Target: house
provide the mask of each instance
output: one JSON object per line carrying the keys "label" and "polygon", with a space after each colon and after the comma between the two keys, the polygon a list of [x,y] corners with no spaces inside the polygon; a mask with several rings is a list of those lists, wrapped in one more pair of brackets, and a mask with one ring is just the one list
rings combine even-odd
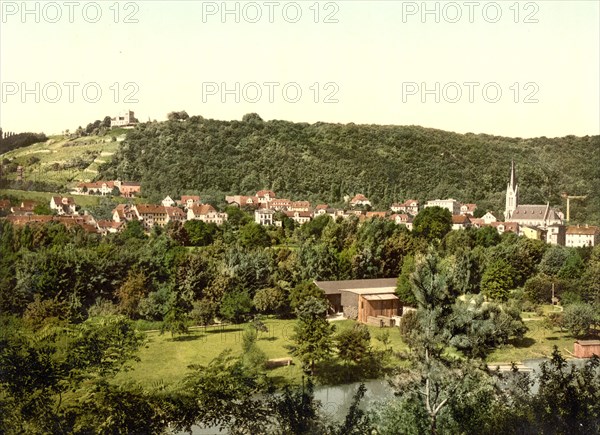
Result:
{"label": "house", "polygon": [[452,230],[458,230],[465,229],[471,226],[471,223],[470,219],[468,215],[453,215],[452,218]]}
{"label": "house", "polygon": [[19,215],[28,215],[33,214],[33,210],[37,205],[37,201],[26,200],[21,202],[20,206],[14,206],[10,208],[11,213]]}
{"label": "house", "polygon": [[511,232],[517,234],[519,234],[519,225],[518,223],[510,222],[494,222],[490,224],[492,227],[496,228],[499,234],[503,234],[505,232]]}
{"label": "house", "polygon": [[530,239],[537,240],[545,240],[546,238],[546,231],[539,227],[525,226],[520,226],[520,235]]}
{"label": "house", "polygon": [[138,204],[132,206],[138,220],[142,221],[143,226],[146,231],[151,230],[156,225],[161,227],[165,227],[169,220],[166,207],[161,205],[145,204]]}
{"label": "house", "polygon": [[469,203],[467,204],[461,204],[460,209],[460,214],[473,216],[475,209],[476,211],[477,205],[475,204]]}
{"label": "house", "polygon": [[230,205],[241,207],[258,207],[259,203],[258,198],[254,196],[233,195],[233,196],[225,196],[226,202]]}
{"label": "house", "polygon": [[357,320],[362,323],[391,326],[394,324],[401,312],[402,304],[395,294],[397,278],[387,278],[383,279],[371,279],[336,281],[314,281],[315,285],[323,291],[330,305],[330,313],[343,313],[344,317]]}
{"label": "house", "polygon": [[167,214],[167,224],[170,222],[178,222],[182,223],[185,222],[186,218],[186,213],[181,209],[177,207],[167,206],[166,205],[165,210]]}
{"label": "house", "polygon": [[469,217],[470,223],[471,221],[471,226],[475,228],[481,228],[488,225],[485,222],[482,218],[479,218]]}
{"label": "house", "polygon": [[167,196],[162,200],[161,204],[166,207],[172,207],[176,205],[175,201],[169,196]]}
{"label": "house", "polygon": [[133,207],[127,204],[118,204],[112,212],[113,221],[118,222],[124,222],[136,219],[138,219],[137,215]]}
{"label": "house", "polygon": [[483,215],[481,219],[483,220],[486,225],[488,225],[494,222],[496,222],[498,221],[497,217],[491,212],[489,211],[484,215]]}
{"label": "house", "polygon": [[350,201],[350,206],[352,207],[363,206],[363,207],[372,205],[369,199],[367,198],[362,194],[356,194]]}
{"label": "house", "polygon": [[50,201],[50,209],[55,211],[59,215],[69,215],[77,213],[77,207],[73,198],[69,197],[53,196]]}
{"label": "house", "polygon": [[281,210],[287,210],[291,205],[291,201],[288,199],[272,199],[270,203],[270,208],[274,210],[280,211]]}
{"label": "house", "polygon": [[413,217],[407,214],[392,214],[389,218],[394,221],[396,225],[405,225],[408,230],[412,231],[413,225]]}
{"label": "house", "polygon": [[576,226],[568,226],[566,229],[565,243],[567,247],[573,247],[596,246],[600,240],[600,227],[587,225],[583,226],[578,225]]}
{"label": "house", "polygon": [[328,204],[318,204],[315,208],[314,210],[314,214],[315,216],[327,214],[329,208]]}
{"label": "house", "polygon": [[137,119],[136,119],[133,111],[128,110],[118,114],[114,117],[111,117],[111,127],[121,127],[132,126],[138,123]]}
{"label": "house", "polygon": [[554,224],[548,226],[546,230],[546,242],[549,244],[564,246],[566,245],[566,226],[559,224]]}
{"label": "house", "polygon": [[93,194],[105,196],[111,194],[116,186],[114,181],[98,181],[96,182],[80,183],[76,186],[75,191],[78,194]]}
{"label": "house", "polygon": [[269,226],[274,225],[274,221],[273,217],[276,212],[273,209],[257,209],[254,214],[255,220],[257,224]]}
{"label": "house", "polygon": [[297,212],[295,211],[302,212],[309,212],[311,208],[311,205],[309,201],[292,201],[288,209],[288,211]]}
{"label": "house", "polygon": [[457,201],[451,198],[449,199],[443,199],[445,200],[438,199],[429,201],[425,204],[425,208],[437,206],[449,210],[452,215],[460,215],[461,209],[461,204]]}
{"label": "house", "polygon": [[297,223],[299,224],[303,224],[309,222],[312,218],[312,214],[308,211],[289,211],[289,210],[284,212],[289,218],[293,220]]}
{"label": "house", "polygon": [[141,192],[141,184],[136,182],[122,182],[117,180],[113,183],[119,188],[121,196],[131,198],[138,196]]}
{"label": "house", "polygon": [[190,208],[194,205],[198,205],[201,203],[201,199],[199,196],[193,195],[182,195],[179,202],[179,205],[183,205],[186,210]]}
{"label": "house", "polygon": [[382,218],[382,219],[386,217],[387,213],[382,211],[367,211],[365,215],[366,217],[366,219],[378,218]]}
{"label": "house", "polygon": [[107,220],[99,220],[96,224],[97,229],[100,234],[105,235],[112,233],[116,233],[121,231],[125,226],[125,222],[118,222]]}
{"label": "house", "polygon": [[212,205],[208,204],[196,204],[187,209],[187,220],[198,220],[202,221],[206,223],[213,223],[217,225],[222,225],[227,219],[227,214],[218,212]]}
{"label": "house", "polygon": [[418,214],[419,210],[419,202],[416,200],[407,200],[403,203],[396,203],[392,204],[391,208],[392,212],[397,213],[407,213],[414,216]]}
{"label": "house", "polygon": [[274,199],[276,198],[276,194],[272,191],[268,190],[261,190],[256,193],[256,198],[258,199],[258,203],[266,208],[270,202]]}

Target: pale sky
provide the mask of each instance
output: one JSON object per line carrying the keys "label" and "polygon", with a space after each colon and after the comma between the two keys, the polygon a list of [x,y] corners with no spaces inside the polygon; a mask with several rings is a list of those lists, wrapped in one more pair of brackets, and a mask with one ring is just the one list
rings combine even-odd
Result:
{"label": "pale sky", "polygon": [[186,110],[189,114],[224,120],[241,119],[245,113],[256,112],[265,120],[280,119],[298,122],[416,125],[452,131],[524,137],[600,134],[600,9],[598,1],[461,1],[453,2],[355,1],[319,2],[313,1],[276,1],[238,2],[172,1],[24,2],[0,1],[0,125],[5,131],[58,133],[128,109],[133,110],[140,121],[165,119],[168,111]]}

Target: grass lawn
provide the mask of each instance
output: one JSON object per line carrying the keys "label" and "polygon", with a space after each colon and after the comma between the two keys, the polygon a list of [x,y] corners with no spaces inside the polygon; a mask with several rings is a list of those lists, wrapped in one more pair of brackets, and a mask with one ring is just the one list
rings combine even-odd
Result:
{"label": "grass lawn", "polygon": [[[249,324],[224,326],[223,327],[213,326],[193,329],[191,334],[173,339],[169,333],[161,334],[155,330],[147,332],[148,342],[139,352],[140,362],[134,364],[131,371],[119,374],[116,381],[122,383],[129,381],[138,382],[145,386],[151,386],[161,382],[167,385],[172,384],[184,378],[190,364],[207,364],[225,349],[231,349],[233,356],[240,356],[242,334]],[[257,344],[266,354],[268,358],[279,358],[291,356],[285,346],[291,344],[291,338],[296,320],[266,319],[265,323],[270,330],[266,333],[260,333]],[[269,376],[278,382],[300,383],[302,372],[300,365],[295,361],[293,365],[269,370]],[[406,349],[397,328],[387,328],[390,340],[389,346],[396,350]],[[385,330],[375,327],[369,327],[373,349],[384,349],[383,344],[374,338]],[[352,320],[334,321],[337,331],[351,327],[356,323]]]}
{"label": "grass lawn", "polygon": [[529,329],[524,338],[520,340],[511,340],[511,343],[495,350],[488,358],[488,362],[499,363],[522,362],[523,360],[547,357],[551,355],[554,346],[556,345],[565,358],[570,356],[567,352],[573,352],[573,344],[575,340],[569,333],[560,331],[556,329],[551,330],[544,327],[541,320],[532,320],[524,322]]}

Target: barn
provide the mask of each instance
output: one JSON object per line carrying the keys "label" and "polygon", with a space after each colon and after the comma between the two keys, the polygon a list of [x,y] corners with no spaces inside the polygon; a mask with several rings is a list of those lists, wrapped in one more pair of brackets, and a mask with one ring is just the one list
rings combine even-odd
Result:
{"label": "barn", "polygon": [[343,313],[344,317],[366,323],[381,326],[393,326],[399,319],[402,309],[402,303],[395,294],[397,278],[379,279],[348,280],[336,281],[318,281],[314,282],[325,294],[330,304],[332,313]]}

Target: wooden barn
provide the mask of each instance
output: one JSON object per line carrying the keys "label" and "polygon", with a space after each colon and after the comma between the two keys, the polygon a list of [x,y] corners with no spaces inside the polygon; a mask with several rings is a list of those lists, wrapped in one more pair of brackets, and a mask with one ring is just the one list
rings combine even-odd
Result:
{"label": "wooden barn", "polygon": [[330,304],[332,313],[343,313],[344,317],[366,323],[382,326],[393,326],[401,314],[402,306],[401,302],[395,294],[397,278],[381,279],[348,280],[342,281],[315,281],[316,285],[324,292]]}
{"label": "wooden barn", "polygon": [[600,340],[579,340],[574,343],[574,353],[575,357],[580,358],[590,358],[595,355],[600,357]]}

